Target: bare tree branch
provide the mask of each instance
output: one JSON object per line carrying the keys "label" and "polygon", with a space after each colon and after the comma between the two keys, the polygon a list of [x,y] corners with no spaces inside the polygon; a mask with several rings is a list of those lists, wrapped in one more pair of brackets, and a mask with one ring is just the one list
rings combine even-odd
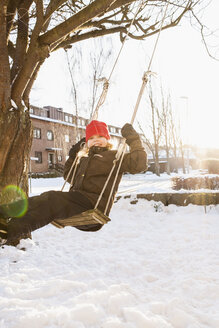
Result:
{"label": "bare tree branch", "polygon": [[45,45],[45,44],[49,45],[55,42],[64,37],[70,33],[74,32],[80,29],[81,26],[93,18],[109,10],[110,6],[116,1],[114,0],[108,0],[107,3],[103,0],[96,0],[89,5],[87,6],[64,22],[60,24],[51,30],[47,32],[43,35],[39,37],[39,42],[41,45]]}
{"label": "bare tree branch", "polygon": [[45,32],[47,29],[49,25],[51,16],[62,4],[66,2],[66,0],[53,0],[52,2],[51,0],[46,10],[44,17],[44,23],[42,31]]}
{"label": "bare tree branch", "polygon": [[30,48],[32,43],[36,43],[35,42],[39,35],[42,29],[42,28],[44,21],[44,15],[43,0],[37,0],[36,3],[36,18],[37,18],[35,26],[32,33],[30,46]]}
{"label": "bare tree branch", "polygon": [[43,61],[49,54],[49,49],[46,47],[41,47],[41,49],[38,48],[38,44],[37,39],[39,35],[44,21],[43,16],[43,0],[38,0],[36,3],[36,10],[37,18],[35,26],[32,35],[31,40],[28,51],[25,57],[25,63],[19,71],[14,81],[12,88],[12,97],[17,103],[20,96],[24,94],[24,92],[34,73],[39,61]]}
{"label": "bare tree branch", "polygon": [[191,10],[193,16],[197,22],[200,28],[201,35],[203,43],[207,52],[210,57],[217,61],[219,61],[219,58],[218,58],[213,55],[212,54],[209,49],[209,47],[206,41],[206,39],[204,31],[206,27],[202,24],[200,20],[194,12],[195,11]]}
{"label": "bare tree branch", "polygon": [[10,32],[13,25],[14,16],[15,16],[17,8],[18,8],[20,4],[23,0],[9,0],[7,6],[7,39],[9,36]]}
{"label": "bare tree branch", "polygon": [[15,48],[13,43],[9,40],[8,43],[8,52],[9,56],[13,59],[13,62],[15,60],[16,50],[16,48]]}
{"label": "bare tree branch", "polygon": [[28,12],[29,8],[32,3],[32,0],[27,0],[23,2],[22,1],[18,9],[18,25],[17,38],[16,42],[15,51],[12,69],[11,70],[11,78],[12,82],[13,80],[17,74],[23,64],[25,60],[26,55],[26,51],[28,44],[28,28],[29,16]]}
{"label": "bare tree branch", "polygon": [[122,32],[126,29],[122,27],[114,27],[116,28],[112,28],[104,30],[96,30],[82,34],[77,35],[77,34],[72,37],[68,38],[64,41],[62,42],[55,48],[52,50],[54,51],[61,48],[68,49],[66,48],[71,48],[71,45],[77,42],[84,41],[82,40],[87,40],[91,38],[96,38],[102,36],[111,35],[117,33]]}
{"label": "bare tree branch", "polygon": [[35,68],[35,69],[27,85],[26,86],[26,87],[23,94],[23,100],[26,106],[29,108],[29,96],[34,83],[38,75],[40,69],[42,65],[45,60],[40,60],[42,61],[39,61]]}

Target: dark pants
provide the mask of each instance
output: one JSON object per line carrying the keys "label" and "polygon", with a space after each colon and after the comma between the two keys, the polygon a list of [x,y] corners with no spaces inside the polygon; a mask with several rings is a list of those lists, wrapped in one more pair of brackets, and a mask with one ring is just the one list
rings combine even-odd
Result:
{"label": "dark pants", "polygon": [[[17,218],[12,218],[8,225],[8,231],[7,240],[12,240],[17,238],[21,238],[25,235],[48,224],[54,220],[59,219],[63,219],[82,213],[82,212],[93,208],[93,206],[89,200],[85,196],[80,193],[76,191],[63,192],[59,191],[51,191],[40,194],[41,195],[28,198],[28,209],[24,216]],[[96,224],[92,225],[88,225],[75,227],[78,229],[84,231],[95,231],[99,230],[103,226],[100,224]],[[0,212],[4,211],[4,207],[0,205]],[[12,207],[17,205],[13,203],[7,206]]]}

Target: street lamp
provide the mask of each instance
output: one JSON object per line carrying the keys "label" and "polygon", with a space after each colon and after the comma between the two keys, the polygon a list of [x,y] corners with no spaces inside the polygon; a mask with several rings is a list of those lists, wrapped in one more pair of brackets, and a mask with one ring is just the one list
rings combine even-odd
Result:
{"label": "street lamp", "polygon": [[187,173],[189,173],[190,169],[189,171],[189,130],[188,126],[189,128],[189,124],[188,109],[189,109],[188,98],[187,96],[181,96],[180,98],[186,101],[186,125],[187,129],[186,132],[186,136],[187,152],[187,161],[186,165],[187,169]]}

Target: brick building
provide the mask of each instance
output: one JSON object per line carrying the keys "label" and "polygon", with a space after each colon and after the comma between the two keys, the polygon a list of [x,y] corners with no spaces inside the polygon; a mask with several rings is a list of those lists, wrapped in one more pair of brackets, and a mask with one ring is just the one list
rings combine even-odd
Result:
{"label": "brick building", "polygon": [[[77,118],[71,114],[64,112],[62,108],[57,108],[50,106],[39,107],[31,106],[30,111],[30,116],[32,121],[33,131],[33,139],[31,151],[31,172],[38,173],[43,173],[48,172],[55,168],[57,169],[62,168],[65,162],[68,157],[68,153],[71,146],[85,136],[85,128],[88,122],[88,120],[82,117]],[[121,139],[121,129],[114,126],[108,125],[111,138],[111,144],[112,142],[116,149]],[[76,126],[76,118],[77,120],[77,129]]]}

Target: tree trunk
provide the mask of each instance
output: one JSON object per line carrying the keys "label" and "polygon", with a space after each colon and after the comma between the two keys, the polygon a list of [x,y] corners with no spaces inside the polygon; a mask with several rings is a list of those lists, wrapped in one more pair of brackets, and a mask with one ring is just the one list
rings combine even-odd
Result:
{"label": "tree trunk", "polygon": [[160,176],[160,171],[159,158],[158,145],[155,144],[155,174],[158,176]]}
{"label": "tree trunk", "polygon": [[17,110],[9,112],[5,113],[0,123],[0,143],[2,152],[5,156],[4,166],[0,169],[0,191],[6,186],[13,184],[19,187],[28,195],[28,160],[31,147],[32,137],[31,122],[29,117],[29,113]]}
{"label": "tree trunk", "polygon": [[174,169],[175,173],[178,173],[178,164],[177,153],[177,149],[176,144],[174,141],[173,151],[174,155],[175,167]]}
{"label": "tree trunk", "polygon": [[[0,204],[5,203],[9,203],[15,200],[13,197],[15,197],[18,201],[17,194],[4,193],[4,188],[10,185],[17,185],[28,197],[28,180],[29,158],[30,148],[31,150],[32,133],[31,124],[28,112],[25,112],[16,110],[6,113],[1,117],[0,128],[0,143],[2,152],[6,154],[4,164],[4,166],[0,172]],[[14,246],[18,245],[21,239],[15,239],[11,245]],[[31,238],[31,234],[29,233],[22,236],[22,239]]]}
{"label": "tree trunk", "polygon": [[180,148],[181,152],[182,164],[183,173],[185,174],[186,173],[185,168],[185,161],[184,154],[184,150],[183,145],[181,140],[180,143]]}
{"label": "tree trunk", "polygon": [[6,12],[7,8],[6,5],[6,1],[1,1],[0,4],[0,105],[1,105],[0,109],[0,113],[2,112],[6,112],[6,111],[10,105],[10,91],[11,93],[10,86],[10,67],[8,59],[7,39],[6,22],[6,17],[7,13]]}
{"label": "tree trunk", "polygon": [[167,174],[170,175],[170,161],[169,150],[169,146],[166,146],[166,150],[167,164]]}

